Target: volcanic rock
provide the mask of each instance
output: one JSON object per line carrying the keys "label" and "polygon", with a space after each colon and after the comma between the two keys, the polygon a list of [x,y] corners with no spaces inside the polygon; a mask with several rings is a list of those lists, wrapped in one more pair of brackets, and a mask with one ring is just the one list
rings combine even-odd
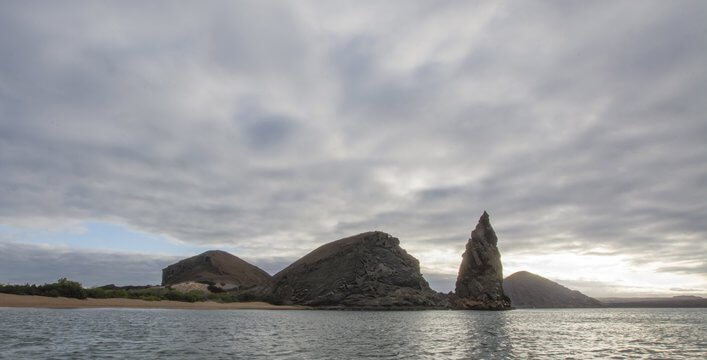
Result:
{"label": "volcanic rock", "polygon": [[601,307],[602,303],[598,300],[585,295],[578,291],[570,289],[550,280],[535,274],[525,271],[521,271],[508,276],[503,283],[504,293],[510,297],[512,306],[518,308],[574,308]]}
{"label": "volcanic rock", "polygon": [[446,297],[430,289],[428,283],[421,275],[418,261],[399,246],[399,240],[386,233],[376,231],[359,234],[323,245],[296,261],[273,277],[273,298],[285,304],[297,304],[313,306],[356,308],[407,308],[444,307],[449,306]]}
{"label": "volcanic rock", "polygon": [[500,253],[497,247],[497,237],[490,223],[488,213],[484,212],[472,233],[462,257],[463,258],[456,283],[455,293],[451,300],[453,308],[462,309],[499,310],[510,309],[510,299],[504,295],[502,269]]}
{"label": "volcanic rock", "polygon": [[226,290],[241,290],[256,287],[268,287],[271,276],[261,269],[229,253],[218,250],[211,250],[195,256],[182,260],[163,269],[162,285],[172,285],[187,282],[196,282],[209,283]]}

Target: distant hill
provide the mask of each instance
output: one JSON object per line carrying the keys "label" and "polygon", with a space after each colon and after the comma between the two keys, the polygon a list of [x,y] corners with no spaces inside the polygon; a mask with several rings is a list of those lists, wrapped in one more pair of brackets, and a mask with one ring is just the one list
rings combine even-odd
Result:
{"label": "distant hill", "polygon": [[576,308],[599,307],[604,305],[598,300],[585,295],[578,291],[570,289],[550,280],[535,274],[525,271],[521,271],[513,274],[504,279],[503,284],[504,293],[511,299],[511,306],[518,308]]}
{"label": "distant hill", "polygon": [[220,288],[237,290],[259,286],[268,286],[271,277],[263,270],[227,252],[216,250],[211,250],[195,256],[182,260],[163,269],[162,285],[173,285],[186,282],[205,282],[212,283]]}
{"label": "distant hill", "polygon": [[707,298],[696,296],[675,296],[673,297],[631,298],[619,298],[615,297],[611,298],[601,298],[602,302],[608,307],[629,308],[703,308],[707,307]]}

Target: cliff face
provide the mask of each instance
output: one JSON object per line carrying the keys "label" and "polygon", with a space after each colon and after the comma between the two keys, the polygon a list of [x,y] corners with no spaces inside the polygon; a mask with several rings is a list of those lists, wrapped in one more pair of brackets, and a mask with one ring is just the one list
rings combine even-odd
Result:
{"label": "cliff face", "polygon": [[510,299],[504,295],[503,286],[502,266],[499,251],[497,247],[497,238],[495,232],[490,223],[488,214],[484,212],[466,245],[466,249],[462,256],[462,261],[456,283],[455,293],[451,300],[454,308],[463,309],[504,310],[510,308]]}
{"label": "cliff face", "polygon": [[513,274],[506,278],[503,283],[504,292],[509,296],[513,307],[522,308],[570,308],[601,307],[602,303],[595,299],[585,295],[576,290],[572,290],[541,276],[524,271],[520,271]]}
{"label": "cliff face", "polygon": [[298,304],[314,306],[335,306],[364,308],[373,307],[379,308],[392,307],[444,307],[448,305],[446,298],[430,289],[428,284],[421,275],[418,261],[399,246],[399,240],[386,233],[376,231],[364,233],[329,243],[316,249],[281,271],[273,277],[273,297],[285,304]]}
{"label": "cliff face", "polygon": [[248,263],[237,257],[224,251],[212,250],[180,261],[163,269],[162,285],[172,285],[189,281],[194,282],[206,281],[211,282],[224,289],[233,290],[241,290],[259,286],[267,287],[271,278],[269,274],[257,267]]}

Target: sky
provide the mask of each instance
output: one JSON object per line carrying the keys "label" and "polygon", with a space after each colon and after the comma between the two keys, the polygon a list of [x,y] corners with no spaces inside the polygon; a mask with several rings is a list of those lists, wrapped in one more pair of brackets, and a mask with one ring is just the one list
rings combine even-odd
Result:
{"label": "sky", "polygon": [[45,283],[65,276],[89,286],[108,284],[159,284],[163,266],[210,249],[224,249],[274,274],[321,244],[365,231],[380,230],[399,238],[404,249],[420,260],[422,272],[436,291],[452,291],[466,241],[483,210],[488,211],[498,236],[505,275],[525,269],[592,296],[707,295],[707,1],[298,1],[154,1],[138,4],[119,1],[2,1],[0,10],[0,283]]}

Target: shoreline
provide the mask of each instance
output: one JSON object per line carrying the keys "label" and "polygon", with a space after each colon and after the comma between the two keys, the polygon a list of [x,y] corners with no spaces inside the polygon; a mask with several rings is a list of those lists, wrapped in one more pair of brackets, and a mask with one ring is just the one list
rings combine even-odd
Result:
{"label": "shoreline", "polygon": [[289,305],[275,305],[263,302],[247,302],[219,303],[211,301],[199,302],[192,303],[166,300],[156,301],[149,301],[137,299],[114,298],[102,299],[89,298],[87,299],[79,299],[59,297],[50,297],[27,295],[17,295],[0,293],[0,307],[23,308],[79,309],[84,308],[134,308],[157,309],[183,309],[206,310],[236,310],[240,309],[263,310],[304,310],[309,309],[305,306]]}

